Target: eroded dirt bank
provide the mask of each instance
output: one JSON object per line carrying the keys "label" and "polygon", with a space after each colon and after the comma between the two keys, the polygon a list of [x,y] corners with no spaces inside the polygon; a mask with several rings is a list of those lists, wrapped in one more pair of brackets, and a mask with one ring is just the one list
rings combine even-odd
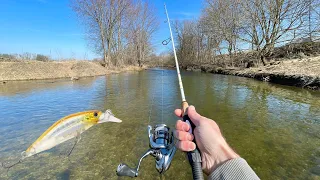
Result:
{"label": "eroded dirt bank", "polygon": [[241,68],[224,68],[213,66],[208,64],[204,65],[189,65],[183,68],[190,71],[199,71],[213,73],[229,75],[233,75],[257,79],[262,81],[266,81],[279,84],[294,86],[318,90],[320,89],[320,57],[312,57],[314,58],[297,59],[281,61],[277,61],[268,66],[247,68],[239,69]]}

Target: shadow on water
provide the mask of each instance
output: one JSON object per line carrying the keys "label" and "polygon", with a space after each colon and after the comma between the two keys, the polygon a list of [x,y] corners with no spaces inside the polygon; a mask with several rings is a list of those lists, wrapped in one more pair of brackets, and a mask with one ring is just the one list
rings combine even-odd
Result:
{"label": "shadow on water", "polygon": [[[175,71],[155,69],[141,72],[135,72],[116,74],[103,77],[81,79],[74,82],[67,80],[12,82],[0,86],[0,143],[0,161],[11,162],[17,160],[20,154],[24,150],[53,123],[60,118],[69,114],[90,109],[96,109],[100,110],[111,109],[116,116],[124,121],[119,124],[100,124],[90,129],[82,135],[82,139],[75,148],[69,160],[63,157],[59,157],[60,153],[67,152],[73,144],[72,140],[41,154],[37,157],[32,157],[11,169],[7,177],[5,170],[0,170],[0,179],[126,179],[116,177],[115,171],[119,162],[124,162],[131,166],[136,166],[137,160],[148,148],[147,124],[155,125],[161,123],[165,123],[172,127],[177,119],[173,114],[173,110],[180,107],[180,96]],[[245,158],[262,179],[319,179],[320,155],[320,93],[297,88],[270,84],[244,78],[229,76],[186,72],[182,72],[186,95],[189,103],[195,105],[200,113],[215,120],[220,126],[224,135],[230,144],[241,156]],[[177,152],[170,169],[160,177],[155,168],[154,158],[148,158],[142,162],[139,179],[192,179],[191,172],[187,161],[183,153]]]}
{"label": "shadow on water", "polygon": [[66,169],[66,170],[60,173],[56,176],[56,179],[60,180],[61,178],[61,180],[66,179],[70,179],[71,171],[68,169]]}

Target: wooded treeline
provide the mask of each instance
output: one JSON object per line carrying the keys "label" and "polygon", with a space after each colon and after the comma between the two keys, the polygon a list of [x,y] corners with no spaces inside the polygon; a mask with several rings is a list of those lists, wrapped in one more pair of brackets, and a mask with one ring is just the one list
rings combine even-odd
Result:
{"label": "wooded treeline", "polygon": [[199,19],[193,20],[176,21],[174,26],[176,34],[177,48],[178,57],[182,64],[194,64],[205,63],[216,64],[222,66],[244,66],[247,60],[239,57],[250,56],[250,60],[255,59],[255,63],[268,64],[268,57],[272,56],[277,46],[280,46],[304,42],[312,42],[319,41],[320,35],[320,0],[206,0]]}
{"label": "wooded treeline", "polygon": [[104,65],[108,67],[113,66],[120,66],[130,64],[142,66],[142,63],[151,52],[152,50],[151,39],[159,24],[155,14],[155,9],[149,1],[145,0],[71,0],[71,6],[78,16],[79,20],[84,26],[86,30],[86,36],[90,46],[95,50],[95,52],[102,55],[105,64]]}

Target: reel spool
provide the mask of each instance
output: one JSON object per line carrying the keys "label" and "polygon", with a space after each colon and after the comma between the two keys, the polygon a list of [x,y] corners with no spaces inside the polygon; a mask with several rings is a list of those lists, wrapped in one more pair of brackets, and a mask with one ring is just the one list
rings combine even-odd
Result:
{"label": "reel spool", "polygon": [[116,170],[118,176],[138,177],[140,165],[142,160],[149,155],[155,157],[156,164],[156,168],[160,174],[165,173],[163,172],[167,171],[170,166],[171,162],[176,151],[176,147],[174,145],[174,139],[173,132],[170,132],[170,128],[168,127],[164,124],[158,124],[160,125],[156,125],[153,129],[149,124],[148,128],[149,144],[150,148],[139,160],[138,166],[135,168],[131,168],[126,164],[122,163],[118,165],[117,172]]}

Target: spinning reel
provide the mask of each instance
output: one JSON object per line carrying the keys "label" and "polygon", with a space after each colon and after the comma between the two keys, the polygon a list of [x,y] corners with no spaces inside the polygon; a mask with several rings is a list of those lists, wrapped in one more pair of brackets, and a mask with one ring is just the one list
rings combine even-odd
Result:
{"label": "spinning reel", "polygon": [[156,163],[156,168],[160,174],[164,173],[169,167],[176,151],[176,147],[174,145],[174,139],[173,132],[169,132],[170,128],[168,127],[164,124],[158,124],[160,125],[156,125],[153,129],[149,124],[148,129],[149,143],[150,149],[146,152],[144,154],[140,159],[138,165],[135,169],[131,168],[127,165],[123,163],[120,164],[117,169],[117,175],[120,176],[137,177],[139,172],[138,173],[140,166],[142,160],[149,155],[155,157]]}

